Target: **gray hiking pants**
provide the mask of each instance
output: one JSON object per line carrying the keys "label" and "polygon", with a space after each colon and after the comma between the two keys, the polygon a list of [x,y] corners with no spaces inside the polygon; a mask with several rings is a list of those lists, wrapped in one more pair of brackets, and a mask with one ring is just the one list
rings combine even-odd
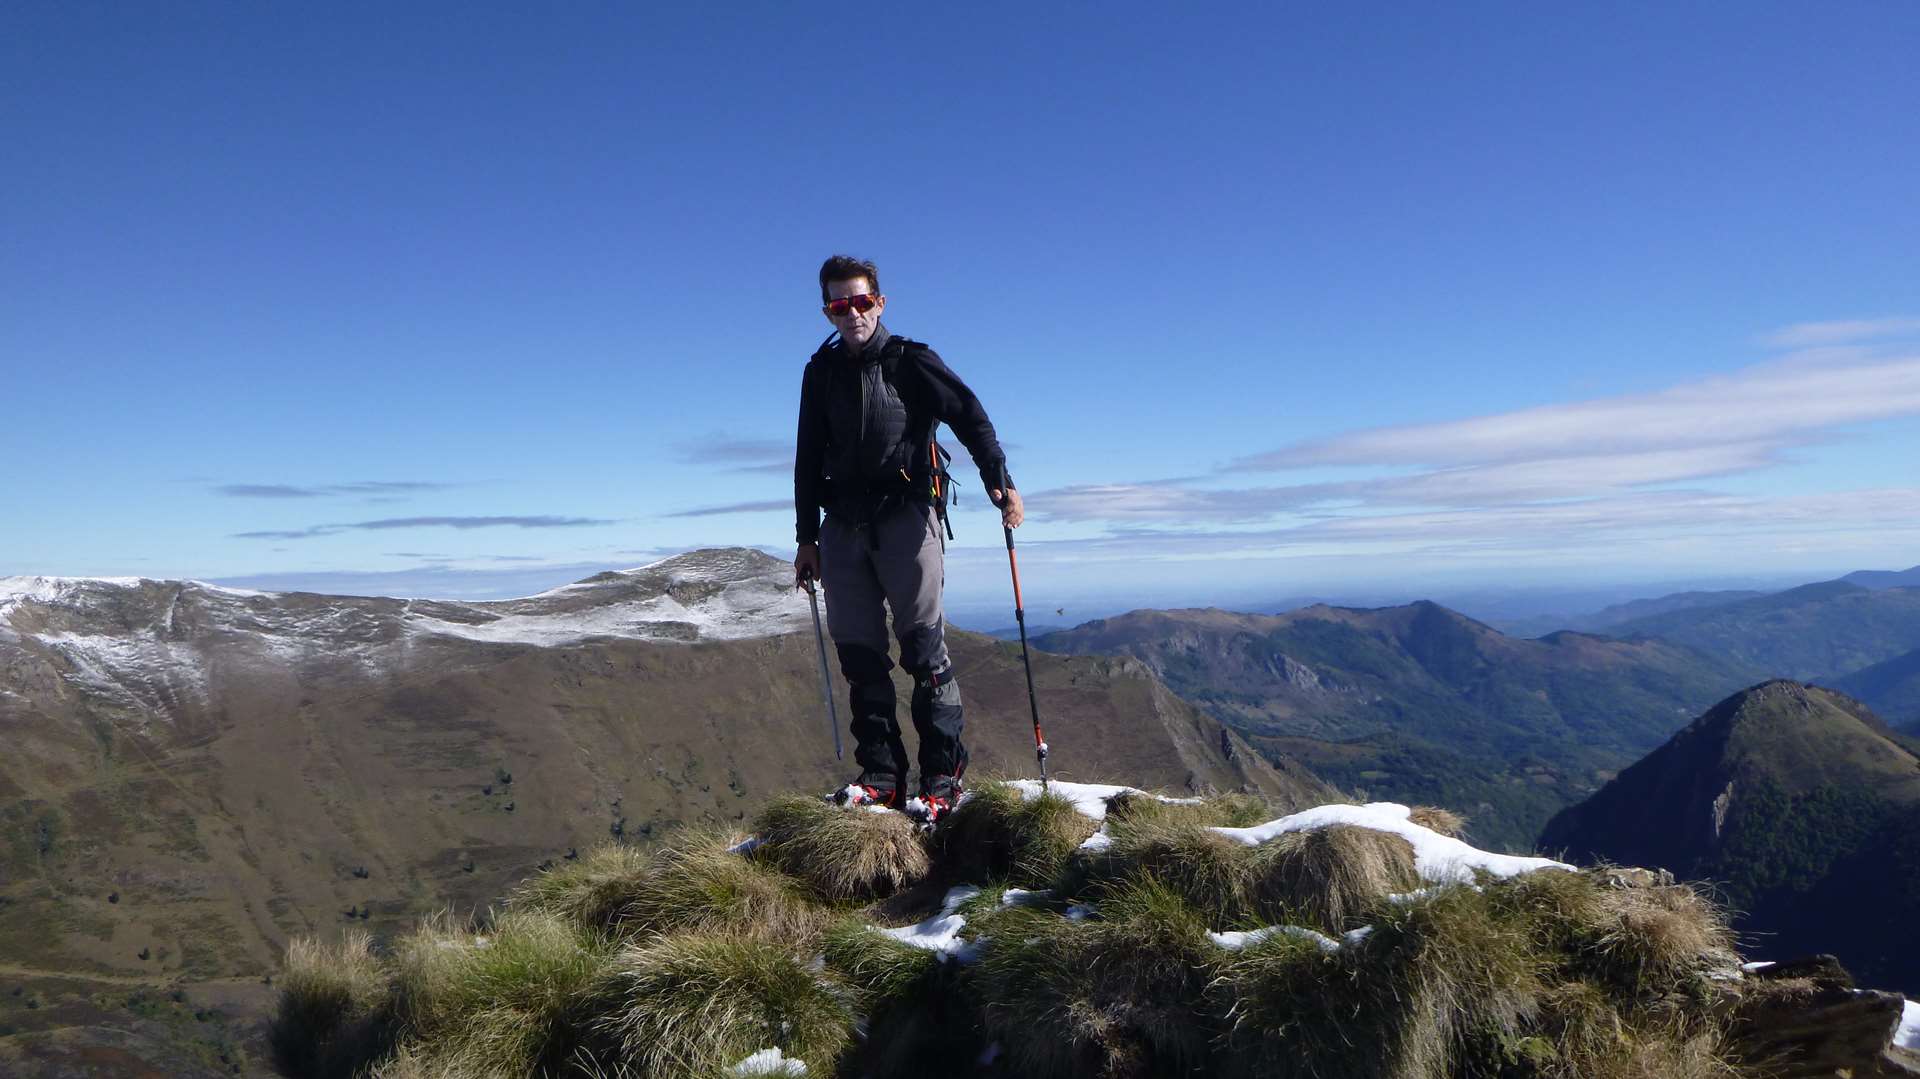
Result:
{"label": "gray hiking pants", "polygon": [[968,755],[961,740],[964,723],[959,688],[953,677],[945,639],[941,600],[945,565],[934,508],[913,503],[885,512],[869,526],[852,527],[828,514],[820,531],[821,570],[827,604],[827,622],[849,687],[851,732],[856,742],[856,758],[867,775],[894,775],[903,787],[908,761],[897,718],[887,626],[887,610],[891,609],[894,635],[900,641],[900,664],[916,681],[909,709],[919,741],[918,757],[923,783],[934,776],[963,774]]}

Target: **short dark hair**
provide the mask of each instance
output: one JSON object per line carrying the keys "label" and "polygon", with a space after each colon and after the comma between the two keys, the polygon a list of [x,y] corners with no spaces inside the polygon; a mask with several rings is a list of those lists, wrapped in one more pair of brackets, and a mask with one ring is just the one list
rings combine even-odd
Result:
{"label": "short dark hair", "polygon": [[827,289],[830,282],[851,280],[862,277],[868,278],[875,295],[880,293],[880,283],[877,269],[873,261],[857,259],[849,255],[836,254],[826,260],[818,273],[823,303],[828,301]]}

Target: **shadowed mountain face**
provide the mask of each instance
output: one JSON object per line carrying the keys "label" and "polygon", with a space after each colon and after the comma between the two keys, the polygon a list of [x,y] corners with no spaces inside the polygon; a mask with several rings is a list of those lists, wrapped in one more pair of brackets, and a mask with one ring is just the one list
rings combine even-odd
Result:
{"label": "shadowed mountain face", "polygon": [[1859,703],[1839,693],[1777,680],[1741,692],[1720,703],[1583,803],[1558,814],[1541,836],[1542,847],[1581,860],[1603,859],[1669,869],[1682,877],[1718,881],[1733,909],[1747,912],[1738,928],[1755,935],[1759,953],[1776,959],[1813,951],[1833,951],[1866,984],[1920,992],[1920,877],[1920,757]]}
{"label": "shadowed mountain face", "polygon": [[[186,582],[0,579],[0,872],[0,978],[49,976],[243,985],[275,969],[285,940],[354,923],[387,934],[436,909],[489,903],[540,864],[618,835],[639,840],[676,821],[727,824],[776,791],[827,791],[855,769],[833,757],[806,597],[791,590],[791,566],[751,550],[703,551],[516,601],[459,603],[240,592]],[[1286,809],[1333,798],[1332,791],[1295,765],[1281,771],[1168,691],[1137,661],[1037,655],[1033,670],[1057,776],[1115,776],[1172,789],[1254,790]],[[967,705],[974,774],[1032,774],[1032,728],[1018,647],[960,632],[950,639]],[[0,1025],[31,1029],[32,1014],[7,1012]],[[901,677],[902,723],[910,684]]]}
{"label": "shadowed mountain face", "polygon": [[1832,687],[1859,699],[1894,727],[1920,735],[1920,648],[1897,657],[1833,680]]}
{"label": "shadowed mountain face", "polygon": [[[1887,581],[1906,581],[1909,571],[1899,574],[1862,574],[1729,603],[1683,609],[1621,622],[1609,627],[1607,633],[1620,637],[1651,636],[1683,644],[1746,670],[1752,678],[1783,677],[1803,680],[1841,676],[1920,648],[1920,587],[1888,587]],[[1872,586],[1855,583],[1853,578],[1865,578]]]}
{"label": "shadowed mountain face", "polygon": [[1676,645],[1654,640],[1622,641],[1563,631],[1538,640],[1514,639],[1437,604],[1367,610],[1314,606],[1275,617],[1214,610],[1139,611],[1038,638],[1040,648],[1075,654],[1118,654],[1138,657],[1181,693],[1269,750],[1296,757],[1333,782],[1397,801],[1438,803],[1467,811],[1478,841],[1525,848],[1551,813],[1587,793],[1714,700],[1742,684],[1744,672]]}

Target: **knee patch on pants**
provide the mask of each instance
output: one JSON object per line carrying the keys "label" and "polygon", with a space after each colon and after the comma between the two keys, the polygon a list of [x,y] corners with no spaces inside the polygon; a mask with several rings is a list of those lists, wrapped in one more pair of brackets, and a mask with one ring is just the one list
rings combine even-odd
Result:
{"label": "knee patch on pants", "polygon": [[863,645],[851,644],[836,644],[835,648],[839,658],[843,675],[850,684],[886,682],[890,685],[889,675],[894,665],[891,659],[884,653]]}
{"label": "knee patch on pants", "polygon": [[919,677],[931,667],[946,668],[950,666],[942,624],[936,620],[932,625],[912,627],[900,636],[901,648],[901,666]]}

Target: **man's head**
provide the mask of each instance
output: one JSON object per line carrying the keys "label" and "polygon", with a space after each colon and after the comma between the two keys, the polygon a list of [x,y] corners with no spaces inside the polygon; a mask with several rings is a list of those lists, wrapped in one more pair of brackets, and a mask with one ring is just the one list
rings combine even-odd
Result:
{"label": "man's head", "polygon": [[873,263],[843,255],[835,255],[826,260],[819,273],[824,313],[850,349],[856,351],[865,345],[875,332],[886,301],[880,292],[877,269]]}

